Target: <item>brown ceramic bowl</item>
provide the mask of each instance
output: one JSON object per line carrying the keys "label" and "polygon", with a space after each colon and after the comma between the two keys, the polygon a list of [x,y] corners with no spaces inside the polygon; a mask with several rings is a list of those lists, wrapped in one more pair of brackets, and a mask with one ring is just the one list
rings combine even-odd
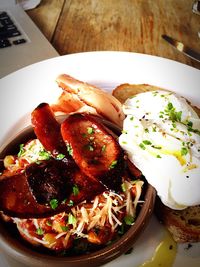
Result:
{"label": "brown ceramic bowl", "polygon": [[[143,189],[143,194],[144,202],[140,210],[134,225],[133,224],[130,228],[120,239],[104,248],[94,252],[85,255],[69,257],[59,256],[55,256],[48,254],[44,254],[37,251],[30,247],[25,243],[20,241],[16,236],[16,232],[10,231],[6,224],[0,221],[0,249],[9,257],[13,258],[19,262],[26,264],[27,266],[42,267],[46,266],[51,267],[88,267],[99,266],[108,262],[116,258],[129,250],[137,239],[139,235],[141,235],[145,227],[148,223],[153,211],[156,193],[154,188],[150,185],[146,183]],[[32,135],[33,137],[33,131],[31,127],[29,127],[21,133],[3,149],[0,153],[1,160],[5,155],[13,153],[15,151],[19,144],[29,140]]]}

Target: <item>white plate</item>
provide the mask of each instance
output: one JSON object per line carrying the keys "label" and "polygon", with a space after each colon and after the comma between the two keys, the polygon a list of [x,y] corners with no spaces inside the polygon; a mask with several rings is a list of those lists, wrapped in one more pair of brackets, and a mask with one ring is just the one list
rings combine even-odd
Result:
{"label": "white plate", "polygon": [[[34,64],[7,76],[0,80],[0,121],[1,125],[0,136],[0,146],[4,145],[5,141],[12,137],[26,125],[30,123],[30,113],[36,106],[42,102],[52,103],[60,93],[60,90],[55,82],[56,77],[62,73],[66,73],[76,78],[104,88],[110,92],[117,85],[121,83],[146,83],[162,87],[178,93],[184,96],[194,104],[200,107],[200,71],[177,62],[157,57],[140,54],[124,52],[88,52],[68,55],[51,59]],[[163,235],[163,228],[153,216],[150,223],[141,237],[137,241],[131,254],[122,256],[106,265],[108,267],[120,266],[133,267],[137,267],[146,260],[151,258],[156,247],[162,239]],[[186,245],[179,246],[175,262],[173,267],[198,267],[200,262],[200,244],[198,243],[190,249],[186,251]],[[0,253],[0,267],[15,267],[22,266],[10,259],[5,260],[4,256]]]}

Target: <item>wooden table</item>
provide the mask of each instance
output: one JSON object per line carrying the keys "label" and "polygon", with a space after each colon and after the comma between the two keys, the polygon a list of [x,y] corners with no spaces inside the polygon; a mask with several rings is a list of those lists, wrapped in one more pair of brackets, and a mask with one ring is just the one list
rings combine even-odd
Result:
{"label": "wooden table", "polygon": [[42,0],[40,5],[36,8],[27,12],[28,14],[59,53],[61,55],[87,51],[129,51],[155,55],[175,60],[200,69],[200,63],[192,60],[176,50],[161,38],[161,34],[167,34],[181,41],[196,50],[200,52],[200,39],[197,32],[200,31],[200,17],[192,12],[192,5],[195,0]]}

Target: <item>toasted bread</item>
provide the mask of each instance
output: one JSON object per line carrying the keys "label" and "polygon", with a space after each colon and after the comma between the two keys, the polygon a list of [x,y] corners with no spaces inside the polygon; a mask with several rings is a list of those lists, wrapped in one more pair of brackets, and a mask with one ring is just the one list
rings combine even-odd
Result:
{"label": "toasted bread", "polygon": [[[174,210],[167,207],[158,199],[156,202],[155,212],[160,221],[162,222],[171,233],[175,241],[179,243],[194,242],[200,242],[200,205],[187,208],[183,210]],[[126,100],[126,99],[135,95],[139,93],[156,90],[162,90],[169,91],[162,88],[156,86],[145,84],[129,84],[125,83],[120,85],[114,89],[112,94],[123,104]],[[193,108],[200,117],[200,108],[192,106]]]}
{"label": "toasted bread", "polygon": [[145,84],[131,84],[125,83],[118,86],[113,90],[112,94],[122,103],[124,103],[126,99],[139,93],[148,92],[146,91],[161,90],[165,90],[161,88],[156,86]]}
{"label": "toasted bread", "polygon": [[[131,84],[125,83],[118,86],[113,90],[112,95],[115,97],[123,104],[128,98],[133,96],[139,93],[142,93],[150,91],[159,90],[169,91],[169,90],[152,85],[146,84]],[[192,106],[198,115],[200,118],[200,108],[198,108],[194,106]]]}
{"label": "toasted bread", "polygon": [[200,242],[200,205],[196,206],[189,207],[183,210],[174,210],[165,206],[158,198],[156,201],[155,210],[155,212],[158,218],[164,225],[169,231],[172,235],[174,240],[179,243],[194,242]]}

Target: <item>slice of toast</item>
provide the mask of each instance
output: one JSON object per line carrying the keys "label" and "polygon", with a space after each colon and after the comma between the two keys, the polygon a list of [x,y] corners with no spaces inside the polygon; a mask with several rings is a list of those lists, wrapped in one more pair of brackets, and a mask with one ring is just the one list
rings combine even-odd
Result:
{"label": "slice of toast", "polygon": [[[162,222],[171,233],[175,241],[179,243],[194,242],[200,242],[200,206],[189,207],[183,210],[174,210],[165,206],[158,197],[155,207],[155,212],[160,221]],[[169,91],[159,87],[151,85],[145,84],[130,84],[126,83],[120,85],[114,89],[112,93],[121,103],[125,102],[127,98],[131,97],[139,93],[156,90],[162,90]],[[197,113],[200,117],[200,108],[192,106]]]}
{"label": "slice of toast", "polygon": [[189,207],[183,210],[174,210],[165,206],[162,202],[161,204],[160,198],[156,200],[155,211],[156,215],[161,222],[169,231],[172,235],[174,240],[179,243],[185,243],[200,242],[200,205],[196,206]]}
{"label": "slice of toast", "polygon": [[[160,90],[169,91],[169,90],[152,85],[146,84],[131,84],[125,83],[118,86],[113,90],[112,95],[114,96],[123,104],[128,98],[133,96],[139,93],[142,93],[150,91]],[[200,108],[195,107],[197,106],[192,106],[193,108],[199,116],[200,118]],[[189,101],[188,103],[190,104]]]}
{"label": "slice of toast", "polygon": [[122,103],[124,103],[126,99],[130,97],[139,93],[141,93],[149,91],[158,90],[165,90],[159,87],[147,84],[131,84],[125,83],[118,86],[113,90],[112,94]]}

